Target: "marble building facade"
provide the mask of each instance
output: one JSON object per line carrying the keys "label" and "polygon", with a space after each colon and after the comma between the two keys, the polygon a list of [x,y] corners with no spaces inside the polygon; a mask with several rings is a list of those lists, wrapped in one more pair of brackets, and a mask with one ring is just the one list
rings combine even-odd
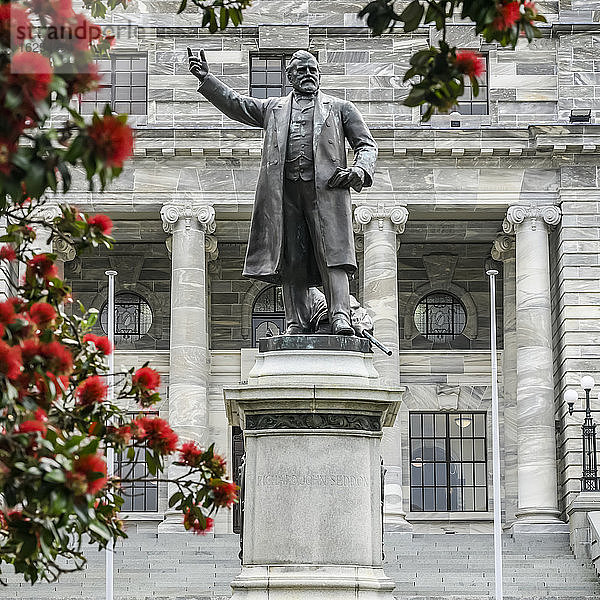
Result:
{"label": "marble building facade", "polygon": [[[241,277],[254,190],[261,158],[262,132],[228,120],[196,92],[196,79],[187,72],[186,47],[205,48],[211,71],[240,93],[250,93],[250,60],[281,56],[303,47],[319,55],[324,92],[353,101],[367,120],[380,149],[374,188],[353,197],[359,271],[351,286],[361,303],[374,314],[376,336],[395,352],[391,358],[376,352],[376,366],[384,383],[407,387],[397,424],[384,438],[384,458],[387,466],[384,523],[388,530],[491,532],[491,461],[490,310],[486,265],[499,268],[497,308],[499,335],[503,521],[508,528],[559,527],[579,490],[582,465],[579,416],[569,417],[561,393],[588,373],[600,384],[600,128],[600,27],[595,3],[573,0],[540,2],[550,21],[541,38],[514,51],[483,44],[464,23],[450,26],[449,36],[462,47],[479,49],[487,57],[486,95],[472,114],[439,115],[423,125],[419,111],[401,105],[408,91],[402,80],[410,55],[435,35],[427,29],[372,38],[356,17],[358,2],[256,0],[241,28],[212,35],[197,26],[193,8],[175,17],[178,2],[134,0],[126,12],[117,12],[110,17],[119,41],[114,55],[146,59],[146,97],[137,111],[135,156],[106,193],[88,192],[82,182],[68,197],[84,210],[107,212],[115,222],[116,248],[64,262],[65,276],[77,297],[88,307],[104,308],[107,293],[106,268],[117,269],[117,292],[142,298],[151,311],[142,332],[117,344],[116,365],[151,363],[162,372],[165,400],[158,409],[184,437],[214,443],[232,463],[234,439],[225,416],[222,386],[246,380],[254,359],[253,330],[255,301],[267,286]],[[460,510],[424,510],[424,499],[411,501],[419,459],[409,441],[411,415],[484,415],[484,479],[478,484],[486,501],[464,500]],[[459,332],[437,339],[421,334],[414,315],[422,300],[435,292],[457,300],[465,316]],[[160,489],[152,509],[128,513],[128,518],[146,529],[172,527],[166,505],[167,489]],[[224,513],[218,520],[216,532],[232,532],[233,516]],[[572,122],[575,115],[589,111],[588,122]]]}

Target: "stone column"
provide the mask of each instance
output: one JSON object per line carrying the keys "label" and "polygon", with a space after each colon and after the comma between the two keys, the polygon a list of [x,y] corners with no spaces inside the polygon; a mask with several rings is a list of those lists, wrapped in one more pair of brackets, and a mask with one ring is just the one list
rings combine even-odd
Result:
{"label": "stone column", "polygon": [[516,266],[517,406],[518,472],[518,504],[517,521],[513,527],[515,531],[538,531],[551,530],[558,524],[557,471],[556,461],[551,309],[550,290],[548,228],[558,224],[561,218],[560,209],[554,205],[538,206],[516,206],[509,207],[504,224],[505,233],[516,232]]}
{"label": "stone column", "polygon": [[[210,359],[207,322],[207,295],[206,242],[207,234],[215,231],[215,212],[212,206],[196,206],[169,204],[162,207],[161,215],[165,232],[172,234],[171,245],[172,274],[171,283],[170,359],[169,380],[169,422],[182,440],[193,440],[203,444],[207,443],[208,421],[208,384]],[[173,524],[181,531],[180,517],[168,514],[159,531],[170,531]]]}
{"label": "stone column", "polygon": [[[379,374],[381,385],[395,387],[399,386],[399,326],[397,270],[397,235],[403,232],[408,216],[408,211],[405,206],[377,204],[377,207],[359,206],[354,210],[354,228],[357,233],[362,231],[364,236],[363,275],[362,282],[363,294],[362,303],[373,319],[375,336],[392,351],[392,356],[388,356],[375,348],[374,365]],[[406,514],[403,508],[402,476],[401,433],[400,423],[396,422],[394,426],[385,430],[382,442],[382,452],[386,471],[384,493],[384,523],[386,530],[393,531],[406,530],[410,527],[405,518]]]}
{"label": "stone column", "polygon": [[499,233],[494,241],[491,251],[492,259],[503,262],[503,325],[502,378],[502,405],[500,411],[500,416],[503,427],[504,450],[502,458],[503,463],[502,468],[505,504],[505,523],[512,523],[515,519],[518,499],[517,486],[517,348],[515,293],[516,282],[515,275],[515,245],[513,235]]}

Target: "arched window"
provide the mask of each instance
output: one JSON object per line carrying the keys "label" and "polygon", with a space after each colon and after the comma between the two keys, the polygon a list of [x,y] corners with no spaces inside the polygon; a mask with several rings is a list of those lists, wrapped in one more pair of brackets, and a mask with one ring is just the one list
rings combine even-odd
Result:
{"label": "arched window", "polygon": [[272,335],[279,335],[285,331],[285,315],[281,288],[274,286],[270,286],[261,292],[255,300],[252,313],[252,338],[253,346],[257,346],[260,338],[268,337]]}
{"label": "arched window", "polygon": [[416,307],[414,315],[415,324],[419,332],[427,339],[434,342],[449,342],[461,334],[465,327],[467,319],[465,308],[455,296],[445,292],[435,292],[429,294],[420,300]]}
{"label": "arched window", "polygon": [[[115,299],[115,344],[123,343],[130,344],[138,340],[149,331],[152,324],[152,311],[150,306],[146,300],[137,294],[129,292],[117,293]],[[101,311],[100,322],[101,327],[106,334],[108,331],[108,303],[105,303]]]}

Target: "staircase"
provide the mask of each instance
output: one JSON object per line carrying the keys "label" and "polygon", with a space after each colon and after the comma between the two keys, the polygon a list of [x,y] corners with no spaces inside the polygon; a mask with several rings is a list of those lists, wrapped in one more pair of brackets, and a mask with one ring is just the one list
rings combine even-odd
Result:
{"label": "staircase", "polygon": [[[239,572],[239,539],[236,535],[196,536],[188,534],[169,534],[158,537],[151,533],[132,533],[130,538],[118,544],[115,551],[115,600],[223,600],[231,595],[229,583]],[[392,533],[385,536],[385,568],[387,575],[396,582],[395,597],[400,600],[486,600],[494,594],[493,537],[486,534],[420,534]],[[568,534],[506,536],[504,540],[504,591],[506,600],[535,600],[540,599],[598,600],[600,596],[600,581],[591,566],[575,559],[570,551]],[[88,566],[84,572],[64,575],[58,584],[39,583],[34,586],[23,583],[19,577],[7,572],[6,576],[9,586],[0,588],[0,598],[14,600],[104,600],[104,554],[90,553]]]}

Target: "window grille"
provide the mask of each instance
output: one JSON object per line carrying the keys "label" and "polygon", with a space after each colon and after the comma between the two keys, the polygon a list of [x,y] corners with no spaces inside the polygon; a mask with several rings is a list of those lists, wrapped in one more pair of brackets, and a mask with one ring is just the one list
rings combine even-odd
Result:
{"label": "window grille", "polygon": [[448,342],[460,335],[466,326],[466,311],[462,304],[457,298],[450,294],[439,292],[435,292],[424,297],[417,305],[414,316],[415,324],[419,332],[426,338],[434,342]]}
{"label": "window grille", "polygon": [[286,70],[286,66],[292,54],[278,53],[280,54],[260,54],[250,55],[250,95],[254,97],[263,99],[271,97],[279,97],[288,94],[292,89],[287,77]]}
{"label": "window grille", "polygon": [[261,292],[254,302],[252,317],[253,346],[257,347],[259,339],[281,334],[285,331],[285,313],[283,303],[281,287],[271,286]]}
{"label": "window grille", "polygon": [[[146,445],[135,448],[135,453],[131,461],[127,456],[127,449],[122,453],[116,453],[116,475],[125,479],[130,478],[143,478],[145,481],[123,483],[121,488],[124,501],[121,510],[127,512],[158,512],[158,483],[148,470],[145,458]],[[134,412],[127,415],[131,417],[138,417],[141,413]],[[158,416],[157,412],[145,413],[151,416]]]}
{"label": "window grille", "polygon": [[80,101],[80,110],[82,114],[91,114],[95,111],[103,111],[105,104],[109,104],[114,112],[135,115],[147,115],[147,56],[143,54],[114,54],[111,58],[96,60],[101,80],[98,88],[81,96]]}
{"label": "window grille", "polygon": [[409,413],[410,462],[410,503],[411,511],[488,511],[487,465],[486,414],[478,412],[457,412],[455,413]]}
{"label": "window grille", "polygon": [[[150,306],[145,299],[137,294],[127,292],[116,294],[115,299],[115,345],[122,343],[131,343],[138,340],[149,331],[152,324],[152,311]],[[108,333],[108,302],[102,308],[100,319],[100,325],[104,332]]]}

